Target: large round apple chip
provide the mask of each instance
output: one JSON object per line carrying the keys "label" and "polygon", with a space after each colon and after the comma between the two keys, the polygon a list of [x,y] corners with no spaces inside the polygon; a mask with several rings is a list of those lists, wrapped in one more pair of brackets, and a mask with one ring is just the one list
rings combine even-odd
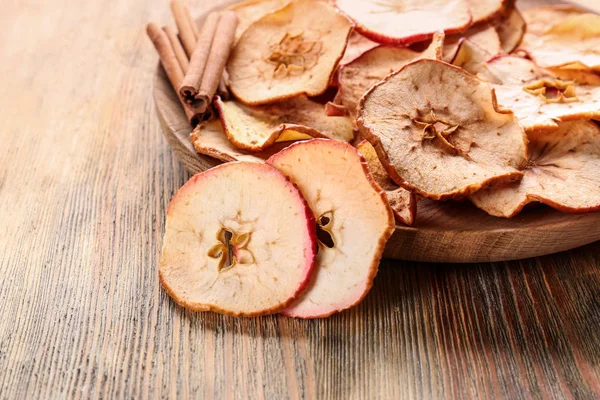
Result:
{"label": "large round apple chip", "polygon": [[196,151],[200,154],[206,155],[225,162],[240,161],[264,163],[271,156],[289,145],[289,142],[285,142],[277,143],[260,152],[250,152],[237,148],[230,142],[225,133],[219,120],[214,120],[197,126],[190,135],[190,139]]}
{"label": "large round apple chip", "polygon": [[340,89],[335,99],[335,103],[343,105],[351,116],[355,116],[358,103],[361,97],[365,94],[368,89],[391,73],[400,69],[407,64],[418,59],[426,58],[435,59],[441,59],[441,55],[444,39],[444,34],[437,32],[428,48],[422,52],[418,52],[404,47],[380,46],[366,52],[355,60],[341,68],[339,83]]}
{"label": "large round apple chip", "polygon": [[586,121],[562,122],[557,130],[550,132],[534,132],[529,135],[531,157],[521,182],[497,188],[488,188],[473,194],[470,198],[476,206],[494,216],[510,218],[519,213],[526,204],[533,202],[540,202],[564,212],[579,213],[600,210],[600,128],[596,124]]}
{"label": "large round apple chip", "polygon": [[600,117],[600,85],[594,85],[582,84],[574,80],[565,80],[555,75],[551,71],[542,69],[529,60],[512,56],[503,56],[494,59],[484,64],[487,71],[483,76],[489,79],[493,84],[497,97],[499,105],[514,112],[526,131],[541,130],[553,130],[557,128],[557,122],[581,119],[595,119]]}
{"label": "large round apple chip", "polygon": [[347,309],[358,303],[365,297],[372,285],[385,245],[395,228],[393,213],[381,188],[374,182],[364,159],[356,149],[346,143],[324,139],[315,139],[293,144],[271,158],[267,162],[282,171],[301,191],[314,213],[317,223],[318,251],[313,276],[305,292],[284,311],[285,315],[303,318],[316,318],[328,316],[338,311]]}
{"label": "large round apple chip", "polygon": [[235,41],[236,43],[250,25],[265,15],[282,7],[287,4],[290,0],[246,0],[228,7],[228,10],[231,10],[235,12],[238,18],[238,23],[235,34]]}
{"label": "large round apple chip", "polygon": [[400,44],[405,45],[426,40],[432,37],[435,32],[442,31],[448,34],[462,32],[470,26],[471,22],[468,0],[335,0],[335,4],[338,9],[354,21],[359,32],[370,39],[383,44]]}
{"label": "large round apple chip", "polygon": [[177,303],[195,311],[213,311],[238,316],[252,316],[278,312],[296,298],[308,283],[314,265],[316,248],[315,221],[312,213],[302,195],[294,185],[276,169],[265,164],[239,162],[224,164],[194,176],[177,193],[169,206],[159,272],[162,285]]}
{"label": "large round apple chip", "polygon": [[278,141],[285,141],[309,139],[315,137],[324,137],[349,142],[354,138],[354,131],[350,119],[344,116],[338,117],[327,116],[322,105],[312,101],[304,96],[300,96],[285,101],[261,106],[247,106],[233,100],[223,101],[217,98],[215,102],[228,139],[238,148],[253,152],[262,151]]}
{"label": "large round apple chip", "polygon": [[409,191],[397,185],[389,176],[387,172],[379,160],[376,151],[368,141],[364,140],[357,145],[357,150],[365,157],[370,171],[375,181],[385,192],[389,203],[394,213],[394,216],[397,222],[410,226],[414,223],[417,205],[416,196]]}
{"label": "large round apple chip", "polygon": [[471,22],[474,24],[488,21],[496,17],[503,12],[509,0],[468,0],[473,21]]}
{"label": "large round apple chip", "polygon": [[528,29],[523,38],[521,46],[537,64],[543,67],[555,67],[574,63],[578,63],[590,69],[600,70],[600,15],[584,12],[576,8],[567,8],[561,6],[531,9],[524,11],[523,15],[528,25]]}
{"label": "large round apple chip", "polygon": [[501,17],[493,21],[492,24],[495,28],[498,34],[503,51],[508,54],[515,50],[520,45],[526,30],[526,23],[522,15],[515,6],[510,6]]}
{"label": "large round apple chip", "polygon": [[232,51],[227,67],[229,74],[231,92],[241,101],[247,104],[264,104],[293,97],[302,94],[314,97],[325,92],[343,54],[352,26],[350,22],[329,4],[312,0],[293,0],[287,6],[266,15],[251,25],[242,36]]}
{"label": "large round apple chip", "polygon": [[362,98],[357,122],[362,134],[375,148],[381,161],[392,179],[406,188],[423,196],[436,200],[462,197],[490,184],[498,182],[519,180],[523,174],[518,170],[526,165],[527,159],[526,137],[515,116],[509,111],[499,111],[494,94],[489,84],[458,68],[440,61],[420,60],[406,66],[375,86]]}

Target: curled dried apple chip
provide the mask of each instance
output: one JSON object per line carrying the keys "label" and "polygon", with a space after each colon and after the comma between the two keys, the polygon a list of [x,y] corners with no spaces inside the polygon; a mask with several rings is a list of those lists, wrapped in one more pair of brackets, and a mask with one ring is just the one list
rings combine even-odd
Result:
{"label": "curled dried apple chip", "polygon": [[468,0],[469,5],[472,18],[472,23],[474,24],[488,21],[496,17],[503,12],[509,0]]}
{"label": "curled dried apple chip", "polygon": [[338,117],[331,117],[327,116],[322,105],[310,100],[304,96],[299,96],[285,101],[261,106],[247,106],[234,100],[224,101],[217,98],[215,102],[226,134],[231,143],[241,149],[253,152],[263,151],[276,142],[310,139],[314,137],[324,137],[348,142],[354,138],[354,131],[350,119],[344,116]]}
{"label": "curled dried apple chip", "polygon": [[435,32],[442,31],[448,34],[462,32],[471,25],[471,16],[467,0],[365,0],[361,1],[351,0],[334,0],[336,7],[355,22],[357,31],[370,39],[383,44],[400,44],[405,45],[426,40],[432,37]]}
{"label": "curled dried apple chip", "polygon": [[361,55],[371,49],[378,46],[379,44],[369,39],[355,31],[353,31],[349,37],[347,45],[343,57],[340,61],[340,66],[345,65],[353,61]]}
{"label": "curled dried apple chip", "polygon": [[463,197],[495,182],[518,180],[523,176],[519,169],[525,166],[527,159],[526,137],[515,116],[509,111],[499,111],[491,86],[457,67],[436,60],[420,60],[406,66],[375,86],[362,98],[357,122],[362,134],[374,146],[381,161],[394,181],[417,194],[436,200]]}
{"label": "curled dried apple chip", "polygon": [[289,145],[287,142],[277,143],[260,152],[249,152],[234,146],[227,137],[219,120],[214,120],[197,126],[190,135],[190,138],[195,150],[200,154],[207,155],[223,162],[241,161],[263,163],[274,154]]}
{"label": "curled dried apple chip", "polygon": [[515,216],[530,202],[540,202],[564,212],[579,213],[595,211],[600,209],[600,128],[594,123],[587,121],[560,122],[558,130],[547,132],[533,132],[529,134],[530,145],[530,159],[521,182],[500,187],[488,188],[473,194],[470,198],[475,205],[493,216],[509,218]]}
{"label": "curled dried apple chip", "polygon": [[556,129],[558,121],[563,121],[581,119],[592,119],[600,117],[600,86],[582,84],[574,80],[561,79],[548,70],[541,69],[529,60],[512,56],[502,56],[489,61],[485,65],[486,72],[481,74],[492,82],[500,106],[513,111],[526,131]]}
{"label": "curled dried apple chip", "polygon": [[236,43],[250,25],[265,15],[282,7],[287,4],[290,0],[246,0],[228,7],[228,10],[231,10],[235,12],[238,18],[238,23],[235,34],[235,41]]}
{"label": "curled dried apple chip", "polygon": [[177,303],[195,311],[213,311],[236,316],[252,316],[277,312],[286,307],[306,286],[314,266],[316,246],[314,217],[301,193],[284,175],[270,165],[240,162],[223,164],[194,176],[177,192],[168,209],[165,232],[159,270],[160,280],[165,289]]}
{"label": "curled dried apple chip", "polygon": [[292,0],[288,5],[264,16],[249,27],[233,49],[227,65],[229,75],[231,92],[241,101],[247,104],[258,105],[286,99],[302,94],[316,96],[325,92],[333,74],[344,52],[347,40],[352,27],[350,22],[327,3],[311,0]]}
{"label": "curled dried apple chip", "polygon": [[496,30],[491,26],[477,26],[469,29],[462,34],[448,36],[444,42],[443,55],[443,60],[447,62],[455,58],[460,45],[464,40],[468,40],[489,54],[489,57],[501,53],[502,49],[499,36]]}
{"label": "curled dried apple chip", "polygon": [[525,50],[532,59],[541,67],[554,67],[577,63],[590,69],[600,70],[600,15],[584,12],[578,8],[559,6],[530,9],[525,11],[523,15],[528,25],[528,29],[524,36],[520,47]]}
{"label": "curled dried apple chip", "polygon": [[526,23],[523,17],[517,8],[513,4],[513,6],[508,7],[504,14],[500,17],[492,22],[492,24],[495,28],[499,37],[502,49],[506,53],[510,53],[516,49],[521,42],[526,30]]}
{"label": "curled dried apple chip", "polygon": [[482,72],[485,72],[484,65],[485,61],[489,59],[491,55],[486,51],[467,39],[463,39],[460,43],[454,57],[451,62],[454,65],[463,69],[471,74],[476,75]]}
{"label": "curled dried apple chip", "polygon": [[325,317],[342,310],[348,309],[362,300],[370,290],[385,245],[395,228],[393,215],[384,193],[374,181],[362,156],[350,145],[342,142],[323,139],[315,139],[293,144],[266,161],[281,171],[299,188],[313,211],[317,224],[318,251],[313,276],[307,288],[283,313],[289,316],[304,318],[314,318]]}
{"label": "curled dried apple chip", "polygon": [[422,52],[418,52],[404,47],[380,46],[368,51],[352,62],[342,67],[340,72],[339,83],[340,88],[336,97],[335,103],[343,105],[351,116],[356,116],[356,108],[361,97],[365,94],[368,89],[391,73],[400,69],[405,65],[415,60],[424,58],[441,59],[441,55],[444,38],[444,33],[436,33],[431,43],[427,49]]}
{"label": "curled dried apple chip", "polygon": [[387,172],[379,160],[376,151],[368,141],[364,140],[357,145],[357,150],[365,157],[370,171],[376,183],[384,190],[397,222],[410,226],[414,223],[416,212],[417,203],[415,195],[409,191],[399,186],[389,177]]}

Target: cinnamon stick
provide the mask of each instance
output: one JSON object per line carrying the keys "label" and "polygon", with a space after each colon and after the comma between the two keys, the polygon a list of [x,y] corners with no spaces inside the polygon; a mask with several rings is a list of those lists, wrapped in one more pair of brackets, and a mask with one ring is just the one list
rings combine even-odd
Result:
{"label": "cinnamon stick", "polygon": [[189,61],[187,56],[177,35],[177,34],[173,28],[169,26],[164,26],[163,29],[167,35],[176,56],[178,62],[182,69],[184,74],[186,73],[189,67]]}
{"label": "cinnamon stick", "polygon": [[[176,90],[180,86],[184,76],[183,70],[179,63],[171,42],[165,32],[157,25],[153,23],[149,23],[147,26],[147,34],[152,42],[159,55],[160,61],[172,86]],[[194,126],[203,121],[203,113],[199,113],[191,109],[189,105],[182,101],[181,102],[189,122]]]}
{"label": "cinnamon stick", "polygon": [[187,9],[181,0],[171,0],[170,7],[179,32],[179,36],[188,56],[191,57],[195,46],[196,38],[194,31],[194,25]]}
{"label": "cinnamon stick", "polygon": [[198,94],[203,75],[208,61],[209,53],[217,28],[221,15],[217,12],[212,12],[207,17],[201,29],[200,34],[190,61],[190,65],[181,86],[179,90],[180,95],[188,104],[194,104],[196,95]]}
{"label": "cinnamon stick", "polygon": [[232,11],[224,11],[222,14],[210,48],[210,53],[208,57],[208,63],[203,74],[199,92],[196,96],[199,108],[208,107],[216,92],[223,75],[234,41],[238,20],[236,13]]}

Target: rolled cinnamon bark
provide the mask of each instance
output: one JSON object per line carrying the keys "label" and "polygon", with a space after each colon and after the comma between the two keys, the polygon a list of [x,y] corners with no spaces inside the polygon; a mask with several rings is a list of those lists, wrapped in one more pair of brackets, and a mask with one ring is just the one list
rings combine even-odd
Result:
{"label": "rolled cinnamon bark", "polygon": [[198,103],[197,107],[200,109],[208,107],[216,93],[218,87],[221,80],[234,42],[238,19],[236,13],[232,11],[224,11],[221,16],[211,45],[207,63],[196,99]]}
{"label": "rolled cinnamon bark", "polygon": [[190,61],[190,65],[188,71],[185,76],[179,91],[180,96],[188,103],[194,106],[197,94],[198,94],[202,80],[208,61],[210,49],[220,20],[220,13],[216,12],[212,12],[207,17],[201,29],[200,34]]}
{"label": "rolled cinnamon bark", "polygon": [[192,24],[191,18],[187,9],[181,0],[171,0],[170,7],[178,29],[180,38],[188,57],[191,57],[194,50],[196,39],[195,29],[195,24]]}
{"label": "rolled cinnamon bark", "polygon": [[[157,25],[153,23],[149,23],[147,26],[147,33],[159,55],[160,61],[172,86],[176,90],[180,86],[184,76],[184,74],[171,43],[166,33]],[[194,126],[203,121],[203,113],[199,113],[191,109],[189,105],[182,101],[181,102],[185,113],[192,126]]]}
{"label": "rolled cinnamon bark", "polygon": [[189,60],[175,31],[172,27],[168,26],[164,26],[163,29],[168,37],[177,59],[182,69],[184,74],[186,73],[189,67]]}

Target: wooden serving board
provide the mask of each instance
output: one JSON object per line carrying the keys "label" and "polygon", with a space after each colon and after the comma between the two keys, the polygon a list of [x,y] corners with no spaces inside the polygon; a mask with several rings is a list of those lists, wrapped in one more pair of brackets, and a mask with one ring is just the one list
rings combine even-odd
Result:
{"label": "wooden serving board", "polygon": [[[544,206],[534,207],[511,219],[501,219],[490,216],[476,208],[468,202],[436,202],[422,199],[418,204],[417,218],[414,227],[399,226],[387,244],[384,257],[415,261],[438,262],[464,262],[501,261],[528,258],[567,250],[600,240],[600,212],[580,215],[565,214]],[[198,173],[221,163],[217,160],[196,153],[189,139],[191,130],[177,97],[163,71],[159,65],[154,80],[154,95],[158,116],[166,139],[178,157],[190,172]],[[520,7],[558,3],[551,0],[531,0],[519,2]],[[220,7],[224,7],[237,1],[229,1]]]}

